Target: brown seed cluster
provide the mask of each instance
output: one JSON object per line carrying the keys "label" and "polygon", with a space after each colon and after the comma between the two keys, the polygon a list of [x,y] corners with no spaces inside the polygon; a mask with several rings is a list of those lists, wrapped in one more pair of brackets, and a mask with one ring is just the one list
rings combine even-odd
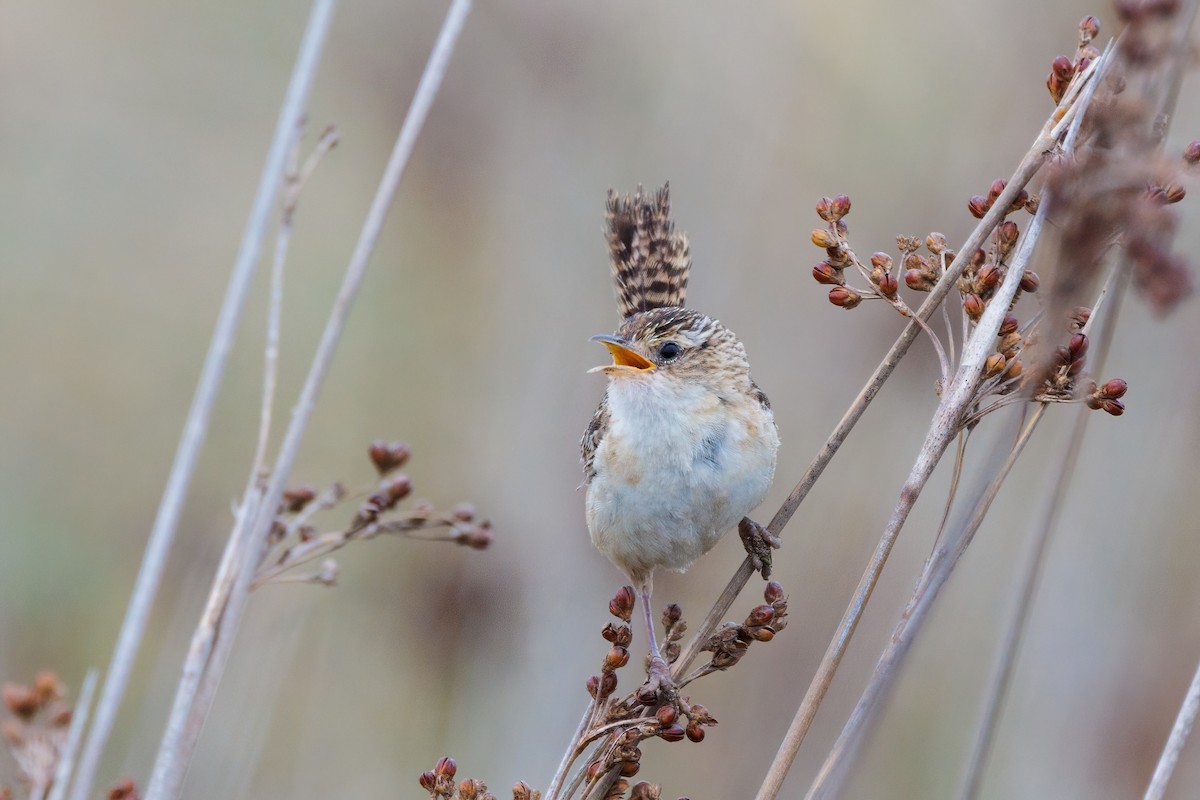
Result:
{"label": "brown seed cluster", "polygon": [[739,662],[753,642],[769,642],[786,626],[787,600],[782,587],[778,582],[772,581],[767,584],[764,594],[765,603],[755,607],[741,624],[729,622],[720,628],[703,647],[703,651],[712,652],[711,668],[724,671]]}
{"label": "brown seed cluster", "polygon": [[1120,244],[1131,265],[1134,285],[1158,313],[1168,312],[1192,292],[1191,270],[1186,260],[1171,249],[1179,220],[1171,207],[1187,195],[1182,183],[1200,156],[1200,146],[1184,148],[1183,159],[1162,157],[1161,148],[1166,131],[1165,120],[1170,118],[1171,73],[1183,68],[1174,61],[1183,57],[1175,41],[1179,29],[1178,2],[1133,1],[1117,3],[1117,13],[1126,26],[1117,45],[1113,66],[1087,114],[1081,132],[1090,143],[1071,158],[1056,161],[1047,181],[1053,204],[1053,217],[1061,227],[1064,294],[1089,285],[1112,246]]}
{"label": "brown seed cluster", "polygon": [[[621,624],[608,623],[600,632],[610,648],[602,663],[600,673],[589,678],[586,689],[597,705],[590,727],[617,726],[619,731],[605,738],[593,753],[585,771],[588,787],[614,772],[618,777],[607,796],[611,798],[638,797],[658,797],[659,788],[650,784],[637,784],[630,788],[628,779],[640,772],[642,756],[641,742],[649,738],[658,738],[668,742],[703,742],[707,728],[718,723],[706,707],[679,693],[680,689],[703,676],[732,667],[742,658],[751,643],[771,641],[786,625],[787,602],[783,588],[778,582],[770,581],[764,591],[765,603],[753,608],[741,624],[727,623],[699,649],[713,654],[711,661],[672,685],[664,686],[658,676],[650,673],[650,679],[629,695],[619,699],[613,696],[617,685],[616,671],[627,665],[631,632],[628,624],[634,611],[635,595],[632,587],[624,587],[609,601],[609,611]],[[671,604],[665,608],[661,618],[665,634],[661,653],[670,665],[678,660],[687,626],[679,605]]]}
{"label": "brown seed cluster", "polygon": [[[405,443],[377,440],[368,447],[368,455],[379,476],[377,484],[352,492],[338,481],[321,492],[311,485],[286,489],[269,534],[270,551],[255,580],[255,587],[268,582],[290,581],[334,585],[337,573],[336,562],[325,556],[353,541],[370,539],[382,534],[392,534],[415,539],[449,541],[475,549],[485,549],[490,545],[493,535],[490,521],[480,517],[471,504],[461,504],[448,511],[439,511],[427,501],[418,501],[402,510],[398,506],[412,494],[413,484],[410,477],[397,471],[408,462],[412,452]],[[320,533],[313,519],[318,515],[336,508],[355,498],[363,498],[345,528]],[[297,575],[292,571],[296,566],[322,559],[319,570],[306,575]]]}
{"label": "brown seed cluster", "polygon": [[1052,100],[1056,105],[1061,102],[1073,78],[1084,71],[1100,54],[1091,43],[1099,33],[1100,23],[1096,16],[1084,16],[1079,25],[1079,43],[1074,59],[1061,55],[1053,59],[1050,72],[1047,78],[1046,85]]}
{"label": "brown seed cluster", "polygon": [[125,777],[120,779],[109,788],[106,796],[108,800],[141,800],[141,796],[138,791],[135,781],[131,778]]}
{"label": "brown seed cluster", "polygon": [[[825,250],[825,258],[811,269],[813,277],[820,284],[829,285],[828,298],[833,305],[849,310],[857,307],[866,299],[883,299],[904,316],[911,316],[912,312],[898,295],[899,283],[892,259],[886,253],[876,252],[866,264],[860,260],[851,247],[848,238],[848,227],[845,218],[850,213],[851,201],[847,195],[841,194],[833,198],[823,197],[816,204],[817,215],[827,223],[826,227],[814,229],[810,237],[813,244]],[[851,267],[867,282],[866,286],[854,287],[847,282],[846,271]],[[918,266],[914,260],[908,259],[911,263],[905,268]],[[909,252],[902,252],[902,264],[905,258]]]}
{"label": "brown seed cluster", "polygon": [[[1177,223],[1169,208],[1187,195],[1180,176],[1200,169],[1200,140],[1186,146],[1180,158],[1168,164],[1150,152],[1165,133],[1145,96],[1134,102],[1129,86],[1142,85],[1151,66],[1162,66],[1172,49],[1174,2],[1130,2],[1118,9],[1127,26],[1117,58],[1084,118],[1074,153],[1054,157],[1043,197],[1022,188],[1006,205],[985,246],[971,252],[956,283],[966,335],[982,317],[1012,267],[1024,226],[1013,215],[1037,213],[1045,195],[1054,206],[1047,209],[1062,237],[1053,291],[1027,326],[1021,324],[1020,298],[1040,291],[1042,281],[1035,272],[1023,270],[1016,295],[1006,309],[993,351],[986,359],[976,407],[962,422],[968,426],[993,409],[1027,398],[1040,402],[1080,402],[1114,415],[1123,413],[1124,382],[1116,378],[1098,387],[1086,374],[1087,332],[1085,327],[1090,311],[1065,301],[1097,290],[1088,282],[1113,244],[1122,244],[1133,269],[1134,283],[1158,310],[1166,311],[1191,291],[1190,274],[1182,259],[1169,250]],[[896,237],[896,253],[875,252],[866,264],[859,260],[848,242],[849,197],[820,198],[815,209],[826,225],[811,232],[811,242],[825,250],[825,258],[811,270],[816,282],[829,286],[829,301],[840,308],[854,309],[867,299],[884,299],[905,317],[912,313],[898,293],[897,277],[912,292],[932,292],[956,256],[942,233]],[[1088,15],[1078,25],[1078,44],[1074,56],[1054,58],[1046,84],[1056,104],[1081,87],[1073,85],[1099,55],[1093,43],[1100,31],[1100,20]],[[1035,364],[1026,363],[1046,319],[1059,319],[1064,312],[1070,319],[1069,340]],[[1002,177],[966,202],[970,215],[982,220],[1010,190]],[[940,353],[954,353],[952,330],[949,347],[943,347],[937,334],[925,326]],[[853,286],[848,278],[856,270],[867,282]],[[1143,49],[1155,50],[1157,57],[1141,53]],[[1124,42],[1132,35],[1132,51]]]}
{"label": "brown seed cluster", "polygon": [[[66,689],[53,672],[44,671],[37,674],[32,684],[4,683],[0,690],[6,714],[2,727],[4,740],[17,766],[18,777],[31,797],[43,797],[50,790],[72,718],[72,708],[64,702]],[[0,797],[11,796],[11,787],[0,785]]]}
{"label": "brown seed cluster", "polygon": [[[424,771],[419,777],[418,781],[420,786],[429,793],[431,800],[498,800],[497,795],[491,792],[483,781],[469,778],[456,782],[457,764],[454,758],[447,756],[440,758],[433,769]],[[513,786],[511,791],[513,800],[540,800],[541,792],[532,788],[523,780]]]}

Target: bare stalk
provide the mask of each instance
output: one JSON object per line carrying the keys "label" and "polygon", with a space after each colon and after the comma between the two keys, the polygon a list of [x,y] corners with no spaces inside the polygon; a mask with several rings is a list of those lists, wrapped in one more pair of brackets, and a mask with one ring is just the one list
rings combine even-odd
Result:
{"label": "bare stalk", "polygon": [[1164,794],[1181,752],[1200,711],[1200,664],[1197,669],[1182,703],[1169,737],[1144,795],[1144,800],[1161,800]]}
{"label": "bare stalk", "polygon": [[65,800],[71,774],[87,723],[98,678],[98,671],[93,668],[86,675],[80,689],[78,699],[74,707],[66,741],[58,757],[53,784],[46,800]]}
{"label": "bare stalk", "polygon": [[1040,404],[1034,411],[1011,450],[1005,463],[985,491],[967,525],[944,542],[919,580],[917,587],[855,708],[826,759],[807,795],[805,800],[825,800],[840,795],[843,783],[861,748],[862,743],[899,673],[899,668],[926,619],[934,600],[977,530],[1010,471],[1044,414],[1046,404]]}
{"label": "bare stalk", "polygon": [[250,584],[267,546],[267,534],[293,466],[308,423],[365,272],[371,254],[421,128],[439,88],[455,44],[471,5],[470,0],[454,0],[415,94],[348,265],[346,273],[288,427],[268,483],[259,502],[253,506],[252,524],[245,525],[245,535],[231,534],[230,545],[236,545],[229,572],[231,579],[224,585],[214,585],[213,596],[220,611],[213,618],[203,617],[195,634],[155,764],[146,800],[162,800],[179,796],[196,738],[226,663],[237,628],[243,614]]}
{"label": "bare stalk", "polygon": [[[826,759],[807,795],[808,800],[836,797],[874,722],[899,673],[899,669],[934,600],[976,532],[1011,469],[1045,412],[1046,404],[1042,403],[1036,408],[1002,467],[977,503],[971,518],[962,529],[940,537],[934,553],[924,567],[916,589],[855,708]],[[985,355],[991,351],[1001,322],[1009,307],[1040,236],[1049,204],[1044,196],[1037,213],[1022,236],[1020,249],[1002,284],[988,305],[971,337],[964,346],[962,362],[955,380],[955,386],[968,382],[972,373],[978,381]],[[966,402],[959,407],[959,417],[965,414],[973,398],[966,396]]]}
{"label": "bare stalk", "polygon": [[[954,378],[947,383],[924,446],[901,492],[901,496],[806,693],[758,793],[757,800],[775,798],[839,666],[900,529],[926,480],[957,432],[957,426],[974,393],[984,361],[990,353],[1001,322],[1018,283],[1027,255],[1023,249],[1038,238],[1035,231],[1026,231],[1022,252],[984,313],[971,338],[963,344],[959,367]],[[1004,191],[965,242],[933,291],[916,313],[925,320],[936,310],[961,274],[969,258],[1001,220],[1015,198],[1041,166],[1081,110],[1078,91],[1094,73],[1094,62],[1055,110],[1007,184]],[[785,524],[904,353],[920,329],[911,322],[824,446],[812,465],[768,527],[777,535]]]}
{"label": "bare stalk", "polygon": [[[1055,476],[1049,498],[1017,575],[1017,597],[1002,634],[997,660],[985,693],[985,706],[967,762],[959,795],[964,800],[974,800],[980,790],[984,768],[989,755],[1024,634],[1030,619],[1033,600],[1037,593],[1051,535],[1055,530],[1077,464],[1088,422],[1094,412],[1086,407],[1079,407],[1067,444],[1057,466],[1049,470]],[[1108,301],[1103,294],[1088,320],[1088,326],[1097,318],[1102,303],[1112,307],[1104,310],[1097,346],[1090,348],[1093,374],[1099,374],[1110,347],[1121,298],[1128,279],[1128,270],[1118,267],[1110,273],[1109,285],[1115,285]]]}
{"label": "bare stalk", "polygon": [[337,0],[315,0],[292,74],[214,332],[128,606],[100,694],[95,713],[80,759],[73,785],[72,800],[86,800],[95,781],[96,772],[123,697],[174,538],[185,497],[192,478],[254,272],[276,190],[283,174],[293,129],[304,109]]}

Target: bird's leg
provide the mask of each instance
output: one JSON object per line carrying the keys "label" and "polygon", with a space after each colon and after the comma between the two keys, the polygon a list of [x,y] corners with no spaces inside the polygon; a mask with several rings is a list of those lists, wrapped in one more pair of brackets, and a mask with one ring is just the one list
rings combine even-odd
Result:
{"label": "bird's leg", "polygon": [[641,603],[647,631],[650,651],[647,682],[638,693],[639,698],[648,704],[654,703],[671,702],[675,689],[669,666],[660,651],[655,634],[653,616],[650,600],[651,592],[651,580],[647,578],[639,583]]}
{"label": "bird's leg", "polygon": [[756,571],[760,571],[764,580],[770,577],[772,566],[772,550],[780,548],[782,543],[781,539],[763,526],[747,517],[743,517],[738,526],[739,535]]}

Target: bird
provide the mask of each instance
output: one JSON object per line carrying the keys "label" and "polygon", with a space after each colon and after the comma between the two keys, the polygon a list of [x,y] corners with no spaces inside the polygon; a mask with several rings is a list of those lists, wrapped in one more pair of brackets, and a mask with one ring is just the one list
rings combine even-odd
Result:
{"label": "bird", "polygon": [[685,571],[736,525],[757,568],[769,575],[771,550],[780,540],[746,516],[765,499],[773,480],[780,441],[770,401],[753,380],[744,347],[735,334],[716,319],[684,305],[691,264],[687,235],[676,231],[670,215],[669,183],[657,192],[621,197],[609,189],[605,229],[618,310],[623,322],[614,333],[590,337],[607,348],[613,362],[588,371],[607,375],[606,391],[582,439],[586,519],[593,545],[628,575],[638,591],[647,630],[650,679],[670,684],[670,671],[658,647],[650,604],[654,570]]}

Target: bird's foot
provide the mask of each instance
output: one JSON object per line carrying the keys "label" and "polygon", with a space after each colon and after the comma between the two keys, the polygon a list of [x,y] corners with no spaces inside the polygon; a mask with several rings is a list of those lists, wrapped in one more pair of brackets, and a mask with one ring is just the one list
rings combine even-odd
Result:
{"label": "bird's foot", "polygon": [[649,660],[647,682],[636,692],[637,700],[647,707],[655,707],[667,704],[673,704],[677,698],[678,690],[672,677],[670,668],[666,661],[659,655],[653,655]]}
{"label": "bird's foot", "polygon": [[782,543],[781,539],[772,533],[765,527],[745,516],[739,523],[738,528],[739,535],[755,570],[761,573],[764,579],[769,578],[772,568],[772,551],[781,547]]}

